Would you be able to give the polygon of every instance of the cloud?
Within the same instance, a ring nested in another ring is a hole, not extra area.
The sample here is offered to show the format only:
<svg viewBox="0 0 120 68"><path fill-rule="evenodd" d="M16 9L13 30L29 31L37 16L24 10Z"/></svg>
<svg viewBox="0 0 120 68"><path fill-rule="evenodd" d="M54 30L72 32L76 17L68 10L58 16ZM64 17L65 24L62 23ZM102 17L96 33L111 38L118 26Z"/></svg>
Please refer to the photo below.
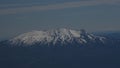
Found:
<svg viewBox="0 0 120 68"><path fill-rule="evenodd" d="M90 1L83 1L73 2L69 2L54 4L52 4L48 5L50 4L42 6L40 5L35 6L37 5L26 6L28 7L24 6L20 7L10 8L0 9L0 15L3 14L1 15L8 14L15 14L19 13L32 12L39 11L52 10L56 10L68 8L71 8L85 6L91 6L105 4L115 4L120 3L120 0L94 0Z"/></svg>

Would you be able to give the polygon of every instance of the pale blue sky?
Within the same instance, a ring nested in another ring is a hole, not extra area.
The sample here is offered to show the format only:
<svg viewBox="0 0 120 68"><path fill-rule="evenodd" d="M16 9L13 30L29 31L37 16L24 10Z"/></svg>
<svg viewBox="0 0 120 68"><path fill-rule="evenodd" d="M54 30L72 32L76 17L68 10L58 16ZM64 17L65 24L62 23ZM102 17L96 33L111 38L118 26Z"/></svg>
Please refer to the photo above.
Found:
<svg viewBox="0 0 120 68"><path fill-rule="evenodd" d="M64 28L81 29L85 29L90 32L93 31L119 31L120 29L120 1L118 0L0 0L0 38L6 38L13 37L24 32L32 31L33 30L49 29L58 28Z"/></svg>

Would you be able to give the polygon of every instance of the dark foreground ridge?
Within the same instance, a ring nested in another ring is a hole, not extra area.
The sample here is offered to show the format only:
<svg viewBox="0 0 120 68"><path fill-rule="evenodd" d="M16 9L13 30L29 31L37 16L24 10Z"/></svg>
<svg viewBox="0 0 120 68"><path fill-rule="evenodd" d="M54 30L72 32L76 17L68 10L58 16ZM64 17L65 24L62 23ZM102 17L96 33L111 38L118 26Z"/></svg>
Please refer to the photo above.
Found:
<svg viewBox="0 0 120 68"><path fill-rule="evenodd" d="M49 46L45 45L38 45L28 46L26 47L11 45L15 47L9 47L9 44L6 44L2 43L0 49L0 68L82 68L101 68L119 68L120 66L120 48L119 44L115 44L111 43L107 44L97 44L79 45L76 44L72 45L66 45L62 46L58 45L54 46L53 45Z"/></svg>

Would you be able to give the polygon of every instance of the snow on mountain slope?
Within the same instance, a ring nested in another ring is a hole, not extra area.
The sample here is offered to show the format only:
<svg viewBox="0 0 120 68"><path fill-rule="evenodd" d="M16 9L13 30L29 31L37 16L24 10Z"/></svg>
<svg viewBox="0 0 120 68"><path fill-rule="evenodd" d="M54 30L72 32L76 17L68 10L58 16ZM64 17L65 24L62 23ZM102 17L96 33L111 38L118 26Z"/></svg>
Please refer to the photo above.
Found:
<svg viewBox="0 0 120 68"><path fill-rule="evenodd" d="M12 44L23 44L32 45L36 43L45 44L57 44L55 43L63 44L76 42L80 44L84 44L90 42L96 42L96 40L101 41L99 42L104 42L104 39L106 38L102 37L96 36L92 34L90 34L83 30L78 31L76 30L61 28L62 29L57 29L42 31L34 31L22 34L14 38L9 40Z"/></svg>

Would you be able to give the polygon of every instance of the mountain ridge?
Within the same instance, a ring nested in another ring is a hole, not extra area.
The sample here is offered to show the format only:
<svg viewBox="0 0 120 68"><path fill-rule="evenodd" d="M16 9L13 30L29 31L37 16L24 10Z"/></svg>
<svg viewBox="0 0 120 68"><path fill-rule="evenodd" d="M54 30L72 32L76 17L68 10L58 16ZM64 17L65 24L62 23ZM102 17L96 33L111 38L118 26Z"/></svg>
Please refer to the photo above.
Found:
<svg viewBox="0 0 120 68"><path fill-rule="evenodd" d="M106 39L105 37L102 37L91 34L82 29L80 30L76 30L63 28L59 28L59 29L43 30L37 31L33 31L25 33L22 34L14 38L9 40L10 44L20 45L20 44L24 45L22 44L26 45L30 45L30 46L35 44L46 45L54 45L58 44L62 45L66 44L70 44L74 43L79 44L96 43L98 42L100 43L104 43Z"/></svg>

